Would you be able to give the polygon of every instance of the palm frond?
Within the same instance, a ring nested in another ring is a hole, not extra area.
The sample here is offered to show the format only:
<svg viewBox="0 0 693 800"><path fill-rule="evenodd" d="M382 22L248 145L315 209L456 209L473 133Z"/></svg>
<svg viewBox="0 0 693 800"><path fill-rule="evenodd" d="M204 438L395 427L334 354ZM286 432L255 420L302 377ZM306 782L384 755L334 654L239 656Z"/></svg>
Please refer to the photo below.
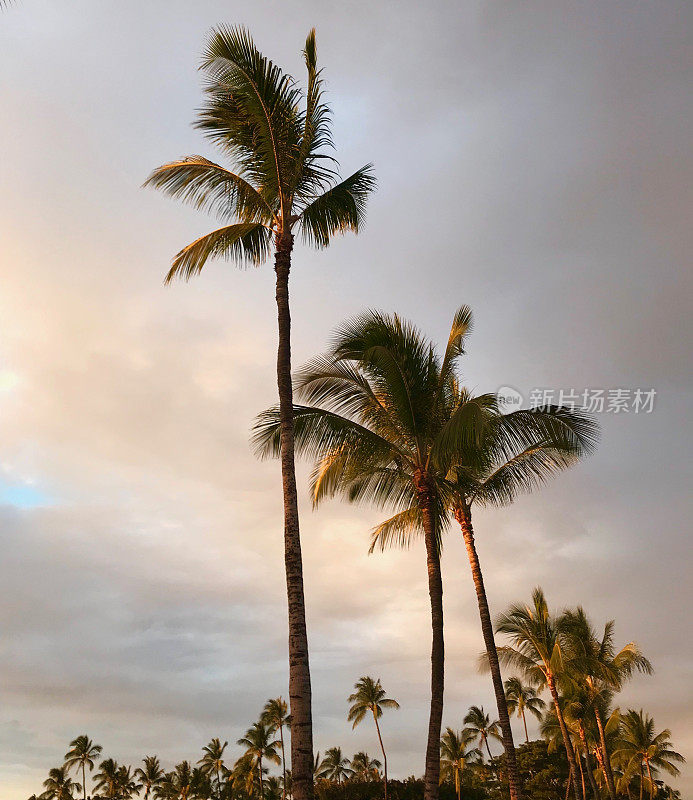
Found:
<svg viewBox="0 0 693 800"><path fill-rule="evenodd" d="M369 553L373 553L377 549L383 551L390 547L398 547L407 550L415 536L423 535L423 521L420 509L415 505L394 515L376 526L371 533L371 541Z"/></svg>
<svg viewBox="0 0 693 800"><path fill-rule="evenodd" d="M200 273L207 261L213 258L220 258L233 261L241 265L246 264L256 266L263 262L268 256L271 242L271 231L260 223L240 223L218 229L196 240L184 248L175 256L170 269L165 279L167 283L177 277L182 277L187 280Z"/></svg>

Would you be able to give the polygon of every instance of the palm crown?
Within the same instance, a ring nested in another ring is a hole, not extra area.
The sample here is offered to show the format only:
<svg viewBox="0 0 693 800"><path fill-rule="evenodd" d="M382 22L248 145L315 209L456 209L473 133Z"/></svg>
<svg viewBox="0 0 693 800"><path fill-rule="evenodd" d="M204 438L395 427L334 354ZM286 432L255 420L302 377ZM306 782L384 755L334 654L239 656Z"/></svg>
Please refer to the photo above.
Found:
<svg viewBox="0 0 693 800"><path fill-rule="evenodd" d="M67 767L63 766L50 769L48 777L43 783L45 791L41 796L50 800L72 800L74 791L80 791L83 787L78 783L73 781L69 776Z"/></svg>
<svg viewBox="0 0 693 800"><path fill-rule="evenodd" d="M379 679L375 680L369 676L363 676L355 685L356 691L348 697L348 702L352 704L348 713L348 721L352 721L354 728L363 720L368 713L372 713L375 718L380 718L385 708L399 709L399 703L395 700L387 697Z"/></svg>
<svg viewBox="0 0 693 800"><path fill-rule="evenodd" d="M478 739L479 743L486 747L489 757L492 758L489 745L489 739L493 738L497 740L501 739L498 729L498 721L492 721L489 715L484 711L483 706L471 706L465 716L463 721L467 727L466 732Z"/></svg>
<svg viewBox="0 0 693 800"><path fill-rule="evenodd" d="M91 772L95 766L95 761L100 755L102 751L102 747L96 744L86 735L80 735L70 742L70 750L65 754L64 763L68 771L74 768L82 770L82 789L86 799L86 767Z"/></svg>
<svg viewBox="0 0 693 800"><path fill-rule="evenodd" d="M339 180L336 162L329 152L333 146L330 111L323 97L322 75L317 65L315 30L308 35L304 50L308 86L303 91L289 75L260 53L246 29L221 27L214 30L205 49L201 66L207 78L206 101L196 125L234 163L235 171L197 155L162 165L151 173L145 185L155 187L174 197L218 216L226 224L183 248L174 259L166 280L179 276L188 278L199 272L210 257L221 257L242 263L259 264L269 255L273 236L289 234L296 226L306 242L319 247L328 246L331 235L348 230L357 231L363 219L366 199L375 186L371 165L366 165L346 179Z"/></svg>
<svg viewBox="0 0 693 800"><path fill-rule="evenodd" d="M344 756L340 747L334 747L326 749L324 757L319 767L318 776L324 778L337 781L339 784L344 779L349 777L353 774L353 770L350 766L350 762L348 758Z"/></svg>

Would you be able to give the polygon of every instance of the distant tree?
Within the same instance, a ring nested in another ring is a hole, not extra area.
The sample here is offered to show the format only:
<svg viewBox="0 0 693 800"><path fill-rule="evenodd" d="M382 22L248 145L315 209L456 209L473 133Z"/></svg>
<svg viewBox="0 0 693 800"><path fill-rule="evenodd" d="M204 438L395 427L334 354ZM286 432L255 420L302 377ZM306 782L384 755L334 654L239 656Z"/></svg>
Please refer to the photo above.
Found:
<svg viewBox="0 0 693 800"><path fill-rule="evenodd" d="M351 761L351 768L353 771L353 777L360 780L369 781L380 777L379 771L382 765L380 761L376 759L372 759L366 752L361 751L355 754Z"/></svg>
<svg viewBox="0 0 693 800"><path fill-rule="evenodd" d="M95 761L100 755L102 751L102 746L96 744L86 735L80 735L70 742L70 749L65 755L65 766L70 772L73 768L82 770L82 787L84 800L86 800L86 768L88 767L91 773L95 765Z"/></svg>
<svg viewBox="0 0 693 800"><path fill-rule="evenodd" d="M382 715L385 708L399 709L399 703L395 700L387 697L379 679L375 680L369 676L364 676L358 680L355 686L355 692L348 697L348 701L351 705L348 714L348 721L352 721L354 729L368 714L372 714L375 724L383 758L384 782L384 798L387 800L387 786L388 782L387 757L383 742L378 720Z"/></svg>
<svg viewBox="0 0 693 800"><path fill-rule="evenodd" d="M246 748L246 754L250 755L256 766L258 773L261 798L264 794L263 769L262 760L269 761L278 764L282 763L277 751L280 741L273 739L274 729L259 720L250 728L246 732L245 736L238 740L238 744Z"/></svg>
<svg viewBox="0 0 693 800"><path fill-rule="evenodd" d="M148 800L151 793L161 782L165 774L157 757L155 756L146 756L143 760L143 767L136 768L135 773L136 778L139 780L141 788L145 789L144 800Z"/></svg>
<svg viewBox="0 0 693 800"><path fill-rule="evenodd" d="M339 785L353 774L348 757L344 756L340 747L327 748L318 773L319 777L334 781Z"/></svg>
<svg viewBox="0 0 693 800"><path fill-rule="evenodd" d="M104 760L100 763L98 772L94 775L95 785L95 790L103 797L112 800L118 799L120 765L112 757Z"/></svg>
<svg viewBox="0 0 693 800"><path fill-rule="evenodd" d="M208 745L203 747L203 756L198 762L201 766L201 771L210 778L213 774L216 779L216 790L218 800L221 796L221 788L222 784L221 777L224 771L224 762L223 757L225 749L228 745L228 741L221 743L219 738L213 738Z"/></svg>
<svg viewBox="0 0 693 800"><path fill-rule="evenodd" d="M526 711L530 711L537 720L541 719L545 704L533 686L529 684L523 684L520 678L512 677L505 681L504 685L508 710L510 715L516 713L522 719L527 744L529 740L526 721Z"/></svg>
<svg viewBox="0 0 693 800"><path fill-rule="evenodd" d="M83 789L79 783L73 782L68 773L68 769L64 766L50 769L48 777L43 783L45 790L40 797L46 800L73 800L74 792L79 792Z"/></svg>
<svg viewBox="0 0 693 800"><path fill-rule="evenodd" d="M502 741L502 737L499 731L499 724L497 720L492 722L489 715L484 711L483 707L475 706L471 706L463 721L467 727L466 730L478 741L481 746L485 746L489 757L489 761L493 759L489 745L489 739L492 738L498 741Z"/></svg>
<svg viewBox="0 0 693 800"><path fill-rule="evenodd" d="M278 730L280 735L282 770L282 797L286 798L286 770L285 747L283 731L285 726L289 727L291 723L291 718L287 704L280 695L280 697L268 700L262 712L261 719L275 730Z"/></svg>
<svg viewBox="0 0 693 800"><path fill-rule="evenodd" d="M469 745L475 741L477 733L468 729L457 732L448 726L441 739L441 780L453 779L457 800L461 799L461 788L462 778L465 768L479 759L481 754L478 748L470 748Z"/></svg>

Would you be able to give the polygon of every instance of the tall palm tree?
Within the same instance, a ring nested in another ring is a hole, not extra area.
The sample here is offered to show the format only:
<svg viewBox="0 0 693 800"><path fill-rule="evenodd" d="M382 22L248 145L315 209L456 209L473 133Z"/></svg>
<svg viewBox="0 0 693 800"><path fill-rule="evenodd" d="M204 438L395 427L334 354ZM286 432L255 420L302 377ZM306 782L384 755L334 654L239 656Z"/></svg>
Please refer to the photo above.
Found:
<svg viewBox="0 0 693 800"><path fill-rule="evenodd" d="M502 738L498 731L499 725L497 720L492 722L489 715L484 711L483 706L471 706L465 716L463 721L466 726L466 731L471 735L479 742L480 746L485 746L489 756L489 760L492 761L492 756L489 745L489 739L492 738L502 742Z"/></svg>
<svg viewBox="0 0 693 800"><path fill-rule="evenodd" d="M263 770L263 759L280 765L281 760L277 751L280 741L273 738L275 730L261 721L259 721L246 731L245 736L238 740L238 744L246 748L246 754L250 755L257 767L260 787L260 796L262 797L264 793Z"/></svg>
<svg viewBox="0 0 693 800"><path fill-rule="evenodd" d="M356 691L348 697L348 702L352 704L348 713L348 721L352 721L352 730L370 713L373 717L383 757L384 781L384 796L387 800L387 786L388 782L387 763L387 757L382 738L379 722L385 708L399 709L399 703L395 700L387 697L379 679L375 680L369 676L364 676L357 681L354 687Z"/></svg>
<svg viewBox="0 0 693 800"><path fill-rule="evenodd" d="M102 746L94 743L87 735L80 735L70 742L70 749L64 756L65 766L68 770L81 768L82 774L82 784L84 800L86 800L86 767L92 772L96 760L102 752Z"/></svg>
<svg viewBox="0 0 693 800"><path fill-rule="evenodd" d="M598 635L583 609L579 607L565 612L563 626L565 642L571 653L571 671L586 688L592 701L593 711L599 734L600 747L597 755L603 767L611 800L616 800L616 789L607 746L603 708L613 692L619 691L627 680L636 672L653 674L652 665L635 642L630 642L617 651L614 642L615 624L613 620L606 623L602 634Z"/></svg>
<svg viewBox="0 0 693 800"><path fill-rule="evenodd" d="M398 316L369 311L342 325L336 332L330 352L314 360L296 375L296 393L310 405L295 406L296 447L317 459L312 486L314 503L336 493L354 502L373 502L380 507L391 506L398 513L376 529L375 536L414 524L424 535L432 631L431 662L431 698L425 768L424 799L435 800L439 796L440 742L444 687L443 590L440 564L441 536L447 522L445 477L451 456L482 433L486 411L497 406L493 394L474 397L459 389L454 369L465 331L463 308L456 316L444 359L415 327ZM254 429L254 442L260 455L279 455L283 446L277 410L273 409L261 414Z"/></svg>
<svg viewBox="0 0 693 800"><path fill-rule="evenodd" d="M353 772L348 758L344 756L340 747L327 748L319 769L319 776L328 780L334 781L340 786L342 781L352 776Z"/></svg>
<svg viewBox="0 0 693 800"><path fill-rule="evenodd" d="M505 691L507 708L510 715L516 713L522 719L527 744L529 741L526 720L526 711L530 712L537 720L541 719L545 704L537 692L535 687L529 684L524 684L520 678L513 676L505 681L504 687Z"/></svg>
<svg viewBox="0 0 693 800"><path fill-rule="evenodd" d="M282 774L282 797L286 798L286 770L285 749L283 731L285 725L290 728L291 722L291 716L286 702L280 697L268 700L266 703L262 713L261 719L275 730L279 730L281 746Z"/></svg>
<svg viewBox="0 0 693 800"><path fill-rule="evenodd" d="M614 762L622 764L626 778L638 773L640 781L640 800L642 800L644 786L646 777L650 798L653 798L656 790L654 779L656 772L661 769L674 777L681 772L675 764L685 763L685 758L679 753L673 750L671 740L671 731L667 728L656 734L653 718L641 710L637 711L630 709L621 719L619 742L613 756Z"/></svg>
<svg viewBox="0 0 693 800"><path fill-rule="evenodd" d="M157 756L146 756L143 760L143 767L136 768L135 773L136 778L140 781L141 788L145 790L144 800L148 800L151 793L161 782L165 774Z"/></svg>
<svg viewBox="0 0 693 800"><path fill-rule="evenodd" d="M278 329L277 381L283 446L281 460L284 506L284 534L289 623L290 702L294 719L291 741L295 799L299 800L313 797L311 772L312 746L311 690L305 614L301 549L294 460L291 373L289 279L295 230L308 243L323 249L335 234L349 230L357 232L363 221L367 197L376 186L370 164L341 181L335 160L328 154L333 145L329 109L324 100L321 72L317 65L315 31L309 32L303 52L308 75L305 92L275 64L260 53L246 29L219 27L212 32L204 52L202 67L208 77L207 100L196 125L232 160L232 170L197 155L160 166L150 176L145 184L220 216L225 225L187 245L175 256L166 280L179 276L189 278L200 272L209 258L223 258L240 263L259 265L274 251Z"/></svg>
<svg viewBox="0 0 693 800"><path fill-rule="evenodd" d="M512 605L509 610L500 616L496 623L496 631L509 637L512 646L497 648L500 660L523 673L524 677L538 687L547 686L551 695L565 747L575 793L577 798L579 791L577 780L578 770L575 754L559 700L557 681L566 667L561 638L563 620L550 614L543 590L538 587L533 590L532 605Z"/></svg>
<svg viewBox="0 0 693 800"><path fill-rule="evenodd" d="M203 756L198 762L201 766L202 773L210 777L214 775L216 779L217 798L221 798L221 775L224 770L224 762L223 758L225 749L228 745L228 740L222 744L219 738L213 738L208 745L203 747Z"/></svg>
<svg viewBox="0 0 693 800"><path fill-rule="evenodd" d="M112 757L101 761L98 772L94 775L95 785L95 789L102 797L109 798L118 798L119 776L120 765Z"/></svg>
<svg viewBox="0 0 693 800"><path fill-rule="evenodd" d="M82 786L78 783L73 781L69 776L69 769L65 766L50 769L48 777L43 783L46 791L40 796L46 800L73 800L73 792L78 792L82 790Z"/></svg>
<svg viewBox="0 0 693 800"><path fill-rule="evenodd" d="M353 777L366 781L370 781L380 777L379 769L383 766L379 760L372 758L364 751L360 751L353 756L350 766L353 771Z"/></svg>
<svg viewBox="0 0 693 800"><path fill-rule="evenodd" d="M474 742L476 735L473 731L467 729L457 732L448 726L441 739L440 747L441 757L441 780L452 778L458 800L461 798L461 783L463 771L468 764L474 763L480 758L481 753L477 747L472 748L468 746Z"/></svg>

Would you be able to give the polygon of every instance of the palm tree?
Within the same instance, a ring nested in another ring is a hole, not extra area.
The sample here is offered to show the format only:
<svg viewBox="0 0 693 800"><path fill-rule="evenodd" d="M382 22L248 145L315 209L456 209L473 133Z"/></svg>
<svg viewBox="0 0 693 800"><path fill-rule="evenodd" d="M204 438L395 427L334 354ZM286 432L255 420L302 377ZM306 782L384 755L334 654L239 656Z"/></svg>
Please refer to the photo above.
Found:
<svg viewBox="0 0 693 800"><path fill-rule="evenodd" d="M473 397L460 389L453 369L466 331L464 308L457 313L444 359L413 325L396 316L370 311L342 325L335 334L330 353L316 359L297 374L296 392L310 404L294 407L296 448L317 458L312 487L314 503L339 492L353 502L367 502L393 507L399 513L376 528L374 542L413 527L424 534L432 626L431 669L431 699L426 754L424 800L436 800L439 794L440 742L444 686L443 592L440 565L441 536L447 521L446 475L451 456L481 434L488 410L496 406L495 395ZM261 414L254 429L254 442L260 455L280 455L282 447L277 409Z"/></svg>
<svg viewBox="0 0 693 800"><path fill-rule="evenodd" d="M50 769L48 777L43 783L46 791L40 796L46 800L72 800L74 792L82 791L82 787L79 783L73 782L69 775L69 769L65 766Z"/></svg>
<svg viewBox="0 0 693 800"><path fill-rule="evenodd" d="M220 215L226 224L186 246L174 257L167 281L181 275L187 279L200 272L209 258L224 258L242 264L260 265L274 248L279 341L277 363L277 377L283 446L281 461L284 502L285 561L289 615L290 702L294 719L291 740L295 797L300 800L313 797L311 762L313 752L310 675L306 629L300 537L294 461L290 337L291 328L288 285L295 229L305 241L319 248L327 247L334 234L358 230L363 221L367 197L376 188L371 164L340 181L335 160L327 153L333 147L329 109L324 101L321 71L317 65L315 31L309 32L304 49L308 85L304 93L291 77L259 52L246 29L219 27L212 32L203 56L202 67L208 77L207 100L196 125L234 162L235 172L197 155L160 166L145 182L169 195Z"/></svg>
<svg viewBox="0 0 693 800"><path fill-rule="evenodd" d="M216 778L217 798L221 799L221 775L224 770L223 754L228 745L228 741L221 743L219 738L213 738L208 745L203 747L203 757L198 762L201 766L202 773L210 777L214 774Z"/></svg>
<svg viewBox="0 0 693 800"><path fill-rule="evenodd" d="M375 680L369 676L364 676L358 680L354 687L356 691L348 697L348 702L352 704L348 713L348 721L352 721L352 730L364 719L367 714L371 713L374 720L383 758L384 770L384 796L387 800L387 785L388 781L387 764L387 758L378 721L382 716L384 708L399 709L399 703L395 700L386 697L386 693L382 687L380 679Z"/></svg>
<svg viewBox="0 0 693 800"><path fill-rule="evenodd" d="M575 760L577 768L577 773L570 765L566 789L566 799L568 797L572 786L575 800L587 800L585 779L581 755L581 744L576 724L574 720L564 715L563 720L575 754ZM549 753L553 753L560 747L566 748L562 728L557 715L555 706L551 705L547 710L540 724L540 731L541 735L547 743L547 749ZM565 710L563 698L559 696L559 704L561 711ZM576 791L576 784L579 776L580 795Z"/></svg>
<svg viewBox="0 0 693 800"><path fill-rule="evenodd" d="M457 732L448 726L441 739L440 747L441 757L441 780L453 779L458 800L460 800L461 792L461 781L464 768L469 764L475 762L481 755L479 748L468 748L475 739L477 734L467 728Z"/></svg>
<svg viewBox="0 0 693 800"><path fill-rule="evenodd" d="M379 771L382 765L380 761L369 756L366 752L360 751L354 755L351 761L351 768L353 771L353 777L366 781L379 778Z"/></svg>
<svg viewBox="0 0 693 800"><path fill-rule="evenodd" d="M577 680L585 685L592 701L593 711L599 734L600 745L597 754L604 771L611 800L616 800L616 788L607 747L603 708L614 691L619 691L627 680L636 672L653 674L653 667L635 642L629 642L617 652L614 643L614 620L605 623L603 633L599 637L582 607L573 610L565 612L563 625L565 642L571 653L571 672L577 676Z"/></svg>
<svg viewBox="0 0 693 800"><path fill-rule="evenodd" d="M561 640L563 620L550 614L543 591L538 587L533 590L531 606L513 605L496 621L496 631L509 636L512 646L498 648L498 654L501 661L521 671L526 679L538 687L548 686L553 702L565 747L575 793L578 797L577 766L574 750L559 701L557 679L566 667Z"/></svg>
<svg viewBox="0 0 693 800"><path fill-rule="evenodd" d="M278 764L282 761L277 752L277 748L280 744L279 740L273 739L274 729L261 721L259 721L246 731L245 737L238 740L238 744L246 748L246 754L251 756L258 770L261 798L264 793L263 772L262 759Z"/></svg>
<svg viewBox="0 0 693 800"><path fill-rule="evenodd" d="M148 800L152 790L159 786L165 774L157 756L146 756L143 760L143 767L136 768L135 773L136 778L140 781L141 787L145 789L144 799Z"/></svg>
<svg viewBox="0 0 693 800"><path fill-rule="evenodd" d="M132 773L132 767L123 765L119 767L117 775L117 792L116 797L120 800L129 800L134 794L138 793L141 787L137 782Z"/></svg>
<svg viewBox="0 0 693 800"><path fill-rule="evenodd" d="M283 731L284 726L290 727L291 723L291 716L287 705L281 696L277 698L268 700L263 710L261 718L264 722L275 730L279 730L281 746L282 774L282 797L286 798L286 772L285 749Z"/></svg>
<svg viewBox="0 0 693 800"><path fill-rule="evenodd" d="M654 798L655 789L654 774L661 769L674 777L681 772L675 764L685 763L685 757L672 749L671 732L668 728L656 734L653 718L641 710L637 711L630 709L621 719L621 725L619 742L613 756L614 762L622 764L626 780L638 773L640 780L640 800L642 800L645 780L645 772L649 790L650 798Z"/></svg>
<svg viewBox="0 0 693 800"><path fill-rule="evenodd" d="M70 749L65 756L65 766L69 771L73 768L77 769L81 767L83 780L82 784L84 800L86 800L86 767L88 767L91 773L95 765L95 761L102 752L102 746L93 743L87 735L80 735L70 742Z"/></svg>
<svg viewBox="0 0 693 800"><path fill-rule="evenodd" d="M344 757L340 747L327 748L319 769L319 776L328 780L336 781L339 786L343 780L349 778L353 774L348 757Z"/></svg>
<svg viewBox="0 0 693 800"><path fill-rule="evenodd" d="M517 677L511 677L505 681L504 687L505 691L507 708L510 715L516 713L522 719L527 743L529 742L526 720L526 711L530 711L537 720L541 719L545 704L533 686L528 684L523 684L521 679Z"/></svg>
<svg viewBox="0 0 693 800"><path fill-rule="evenodd" d="M492 756L489 745L489 739L493 738L499 741L503 741L498 731L499 724L497 720L492 722L489 715L484 711L483 706L471 706L463 721L467 727L466 731L476 739L478 740L480 746L485 746L489 757L489 761L492 761Z"/></svg>
<svg viewBox="0 0 693 800"><path fill-rule="evenodd" d="M101 793L101 796L108 798L117 798L119 786L119 773L120 767L115 759L109 758L103 760L99 766L99 771L94 775L95 783L95 790Z"/></svg>

